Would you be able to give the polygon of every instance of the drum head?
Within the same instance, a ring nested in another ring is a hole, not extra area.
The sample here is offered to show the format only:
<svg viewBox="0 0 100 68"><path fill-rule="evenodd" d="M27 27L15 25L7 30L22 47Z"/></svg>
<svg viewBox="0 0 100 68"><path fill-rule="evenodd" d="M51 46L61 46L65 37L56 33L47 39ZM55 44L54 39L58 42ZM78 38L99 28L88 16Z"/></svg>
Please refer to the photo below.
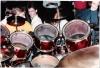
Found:
<svg viewBox="0 0 100 68"><path fill-rule="evenodd" d="M0 34L0 36L5 36L6 37L10 35L10 32L6 26L2 25L0 25L0 31L1 29Z"/></svg>
<svg viewBox="0 0 100 68"><path fill-rule="evenodd" d="M57 28L49 24L41 24L37 26L34 31L36 37L40 39L41 40L53 40L57 37L58 33L58 32Z"/></svg>
<svg viewBox="0 0 100 68"><path fill-rule="evenodd" d="M20 32L15 32L10 35L10 40L12 44L17 43L23 44L24 45L28 48L30 48L33 44L33 40L31 36L26 33Z"/></svg>
<svg viewBox="0 0 100 68"><path fill-rule="evenodd" d="M81 40L88 37L90 33L90 28L88 24L86 22L79 19L75 19L66 24L65 25L63 28L63 35L64 35L66 39L73 40L73 41L77 39L80 40Z"/></svg>
<svg viewBox="0 0 100 68"><path fill-rule="evenodd" d="M58 64L59 60L56 58L52 56L48 55L41 55L37 56L37 57L33 59L31 63L33 67L46 68L53 68Z"/></svg>

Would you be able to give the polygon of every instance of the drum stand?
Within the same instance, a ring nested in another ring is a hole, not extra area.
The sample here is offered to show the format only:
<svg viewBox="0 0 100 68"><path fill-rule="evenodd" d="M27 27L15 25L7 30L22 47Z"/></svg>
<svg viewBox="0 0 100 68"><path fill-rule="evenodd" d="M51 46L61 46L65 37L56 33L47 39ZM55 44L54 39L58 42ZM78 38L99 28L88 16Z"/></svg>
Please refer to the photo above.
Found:
<svg viewBox="0 0 100 68"><path fill-rule="evenodd" d="M64 55L67 51L68 52L66 47L65 40L62 34L62 31L60 29L60 19L59 21L60 17L60 12L58 7L58 5L56 9L57 13L57 17L58 21L57 20L59 28L58 31L58 37L56 43L57 50L60 50L59 52L60 52L60 54ZM57 46L57 42L61 44ZM60 49L58 49L58 48L59 48ZM58 53L58 54L59 54L59 53Z"/></svg>

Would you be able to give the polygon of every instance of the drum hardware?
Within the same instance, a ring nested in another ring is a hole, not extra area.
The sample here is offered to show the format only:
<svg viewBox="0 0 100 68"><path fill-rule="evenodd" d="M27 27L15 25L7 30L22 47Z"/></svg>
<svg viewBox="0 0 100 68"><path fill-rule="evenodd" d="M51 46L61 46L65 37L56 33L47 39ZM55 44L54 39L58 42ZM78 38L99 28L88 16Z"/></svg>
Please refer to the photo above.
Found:
<svg viewBox="0 0 100 68"><path fill-rule="evenodd" d="M33 46L28 50L27 55L25 59L26 61L30 60L28 59L32 57L30 57L32 52L33 47L32 49Z"/></svg>
<svg viewBox="0 0 100 68"><path fill-rule="evenodd" d="M68 52L66 45L64 36L62 35L57 35L59 36L55 39L56 47L57 54L64 54Z"/></svg>

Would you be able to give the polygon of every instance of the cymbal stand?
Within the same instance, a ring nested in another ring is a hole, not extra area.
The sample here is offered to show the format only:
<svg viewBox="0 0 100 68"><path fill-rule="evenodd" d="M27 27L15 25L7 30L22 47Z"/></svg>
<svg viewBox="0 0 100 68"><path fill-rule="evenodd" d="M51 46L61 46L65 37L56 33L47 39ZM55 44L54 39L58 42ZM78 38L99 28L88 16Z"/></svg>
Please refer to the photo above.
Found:
<svg viewBox="0 0 100 68"><path fill-rule="evenodd" d="M17 16L15 16L15 20L16 30L15 32L18 32L18 28L17 21Z"/></svg>

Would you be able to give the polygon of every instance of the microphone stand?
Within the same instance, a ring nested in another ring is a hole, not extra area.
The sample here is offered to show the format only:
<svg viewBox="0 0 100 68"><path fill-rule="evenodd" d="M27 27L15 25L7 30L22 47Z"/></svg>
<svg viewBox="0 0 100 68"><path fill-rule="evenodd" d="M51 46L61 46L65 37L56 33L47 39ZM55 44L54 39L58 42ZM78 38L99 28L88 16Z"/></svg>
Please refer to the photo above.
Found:
<svg viewBox="0 0 100 68"><path fill-rule="evenodd" d="M61 28L60 25L60 20L57 21L59 27L58 28L58 36L57 40L56 40L56 45L58 45L57 48L58 54L62 54L62 55L66 53L67 52L68 52L65 45L64 46L65 41L64 36L63 38L62 31L59 29ZM60 19L60 12L58 7L56 8L57 14L57 19ZM57 44L57 43L61 43L59 44Z"/></svg>

